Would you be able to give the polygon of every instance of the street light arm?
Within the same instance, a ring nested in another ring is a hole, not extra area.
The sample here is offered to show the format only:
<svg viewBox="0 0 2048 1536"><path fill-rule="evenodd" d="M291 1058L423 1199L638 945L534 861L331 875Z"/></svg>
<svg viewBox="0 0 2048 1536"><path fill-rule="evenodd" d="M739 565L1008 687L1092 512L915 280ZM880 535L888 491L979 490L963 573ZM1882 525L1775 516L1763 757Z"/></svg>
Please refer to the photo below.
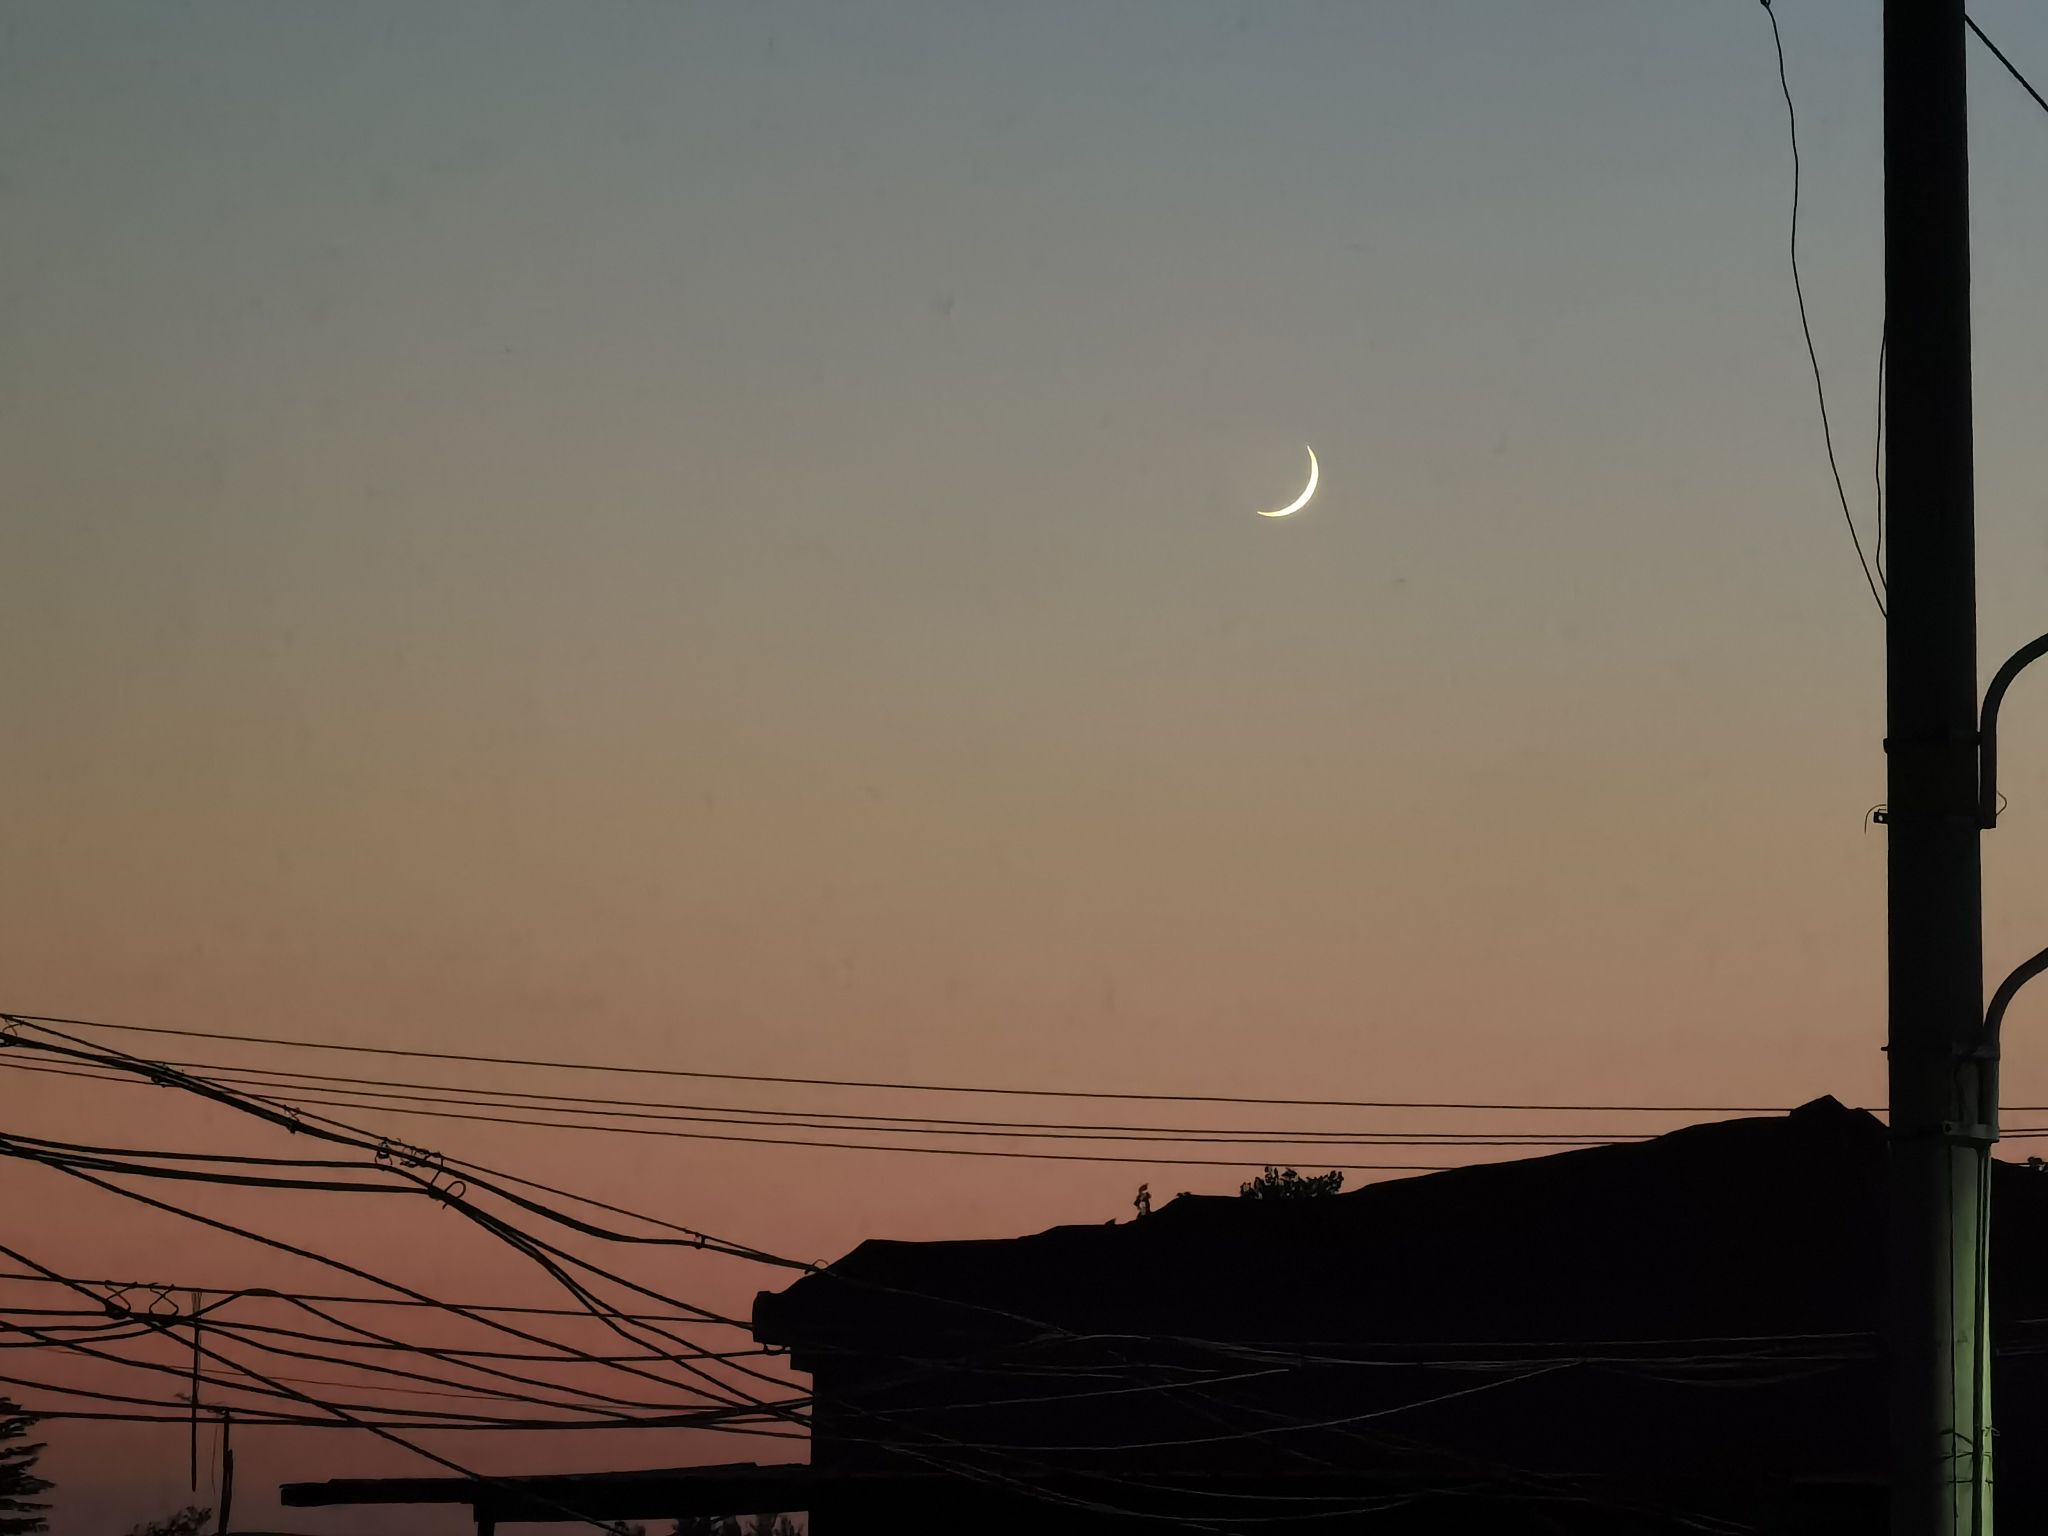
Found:
<svg viewBox="0 0 2048 1536"><path fill-rule="evenodd" d="M1985 694L1981 711L1979 737L1980 789L1979 817L1981 826L1987 829L1995 827L1997 818L1997 721L2004 694L2018 674L2027 666L2048 653L2048 635L2043 635L2014 653L1998 671Z"/></svg>
<svg viewBox="0 0 2048 1536"><path fill-rule="evenodd" d="M2048 949L2043 949L2014 969L2000 985L1987 1008L1981 1040L1983 1054L1995 1061L2000 1048L2000 1036L2003 1017L2014 997L2027 983L2048 969Z"/></svg>
<svg viewBox="0 0 2048 1536"><path fill-rule="evenodd" d="M1987 1008L1975 1048L1961 1054L1973 1059L1977 1077L1980 1131L1987 1132L1990 1140L1997 1139L1997 1110L2003 1019L2013 999L2028 982L2048 970L2048 948L2044 948L2014 969L1999 986Z"/></svg>

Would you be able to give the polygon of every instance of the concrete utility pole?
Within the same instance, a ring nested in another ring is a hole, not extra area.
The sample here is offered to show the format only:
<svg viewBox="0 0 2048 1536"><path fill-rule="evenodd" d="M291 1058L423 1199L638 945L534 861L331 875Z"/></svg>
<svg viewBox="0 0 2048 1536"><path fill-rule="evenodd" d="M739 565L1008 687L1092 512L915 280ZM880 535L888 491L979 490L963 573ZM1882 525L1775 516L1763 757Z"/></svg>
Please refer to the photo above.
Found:
<svg viewBox="0 0 2048 1536"><path fill-rule="evenodd" d="M1996 1134L1996 1064L1979 1057L1983 1011L1973 500L1965 29L1963 0L1884 0L1885 281L1888 334L1888 820L1889 1088L1891 1132L1890 1335L1893 1536L1988 1536L1992 1528L1990 1386L1987 1288L1989 1147Z"/></svg>

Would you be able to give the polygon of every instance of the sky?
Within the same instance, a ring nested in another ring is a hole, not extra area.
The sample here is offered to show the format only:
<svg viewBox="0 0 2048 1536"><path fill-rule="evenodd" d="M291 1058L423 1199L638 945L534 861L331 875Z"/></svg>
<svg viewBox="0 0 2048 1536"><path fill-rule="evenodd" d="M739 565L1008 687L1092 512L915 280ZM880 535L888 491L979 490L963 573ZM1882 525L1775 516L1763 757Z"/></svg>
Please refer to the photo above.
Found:
<svg viewBox="0 0 2048 1536"><path fill-rule="evenodd" d="M1793 169L1767 20L1748 0L1592 3L610 3L9 0L0 23L0 955L0 1008L169 1027L753 1074L1290 1097L1748 1104L1882 1100L1883 974L1883 634L1833 495L1786 256ZM777 1251L825 1261L869 1237L994 1236L1126 1215L1144 1168L591 1137L392 1120L394 1128ZM2044 628L2048 551L2038 425L2048 409L2048 117L1972 49L1976 385L1983 670ZM1869 545L1882 274L1878 7L1780 0L1804 171L1800 258L1850 507ZM249 1283L264 1257L21 1168L5 1184L60 1267ZM113 1530L186 1502L186 1442L177 1428L53 1425L54 1536ZM1987 963L1995 978L2040 944L2048 710L2024 682L2006 711L2003 826L1986 844ZM127 1144L242 1132L124 1090L12 1074L6 1121L27 1132ZM304 1201L268 1214L452 1291L532 1293L485 1244ZM273 1519L275 1482L416 1465L348 1435L277 1432L238 1439L238 1517ZM694 1445L493 1447L466 1436L479 1463L593 1466L698 1460ZM2008 1023L2007 1100L2048 1104L2043 999L2021 999ZM2048 76L2048 17L2018 0L1980 0L1973 13L2018 62ZM455 1532L452 1517L291 1514L293 1531ZM684 1280L738 1308L779 1275L693 1264ZM726 1085L723 1102L872 1109L880 1098ZM1316 500L1285 523L1253 517L1300 489L1308 444L1322 461ZM1156 1186L1230 1190L1236 1169L1149 1170Z"/></svg>

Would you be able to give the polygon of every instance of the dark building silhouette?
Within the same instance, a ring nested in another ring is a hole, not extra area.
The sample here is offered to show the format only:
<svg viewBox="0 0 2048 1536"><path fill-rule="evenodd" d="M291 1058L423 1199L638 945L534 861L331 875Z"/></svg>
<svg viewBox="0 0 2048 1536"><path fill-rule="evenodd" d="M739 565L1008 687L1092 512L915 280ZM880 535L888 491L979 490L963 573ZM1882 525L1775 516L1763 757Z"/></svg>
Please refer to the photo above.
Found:
<svg viewBox="0 0 2048 1536"><path fill-rule="evenodd" d="M756 1299L755 1335L788 1349L815 1382L811 1467L714 1469L559 1480L550 1497L600 1499L607 1514L659 1515L662 1498L691 1509L809 1508L817 1536L862 1532L1233 1531L1881 1531L1886 1524L1883 1364L1886 1132L1876 1118L1823 1098L1787 1115L1699 1125L1653 1139L1432 1174L1299 1201L1183 1196L1140 1218L995 1241L865 1243L835 1264ZM2048 1484L2029 1456L2048 1416L2048 1177L2020 1164L1998 1165L1992 1228L2000 1518L2031 1521L2048 1512ZM480 1519L549 1516L456 1481L407 1483L406 1497L474 1504ZM398 1483L288 1488L286 1503L396 1502Z"/></svg>
<svg viewBox="0 0 2048 1536"><path fill-rule="evenodd" d="M813 1469L822 1476L819 1536L835 1536L828 1480L853 1473L945 1473L981 1529L1083 1528L1156 1529L1165 1513L1242 1531L1370 1521L1384 1529L1701 1529L1882 1529L1886 1431L1879 1334L1884 1303L1886 1133L1877 1118L1824 1098L1787 1115L1700 1125L1653 1139L1374 1184L1344 1195L1280 1202L1184 1196L1139 1219L1002 1241L864 1244L837 1264L756 1301L755 1332L814 1375ZM2038 1509L2041 1479L2027 1457L2046 1409L2037 1354L2048 1316L2048 1179L2023 1166L1999 1166L1993 1227L2001 1511Z"/></svg>

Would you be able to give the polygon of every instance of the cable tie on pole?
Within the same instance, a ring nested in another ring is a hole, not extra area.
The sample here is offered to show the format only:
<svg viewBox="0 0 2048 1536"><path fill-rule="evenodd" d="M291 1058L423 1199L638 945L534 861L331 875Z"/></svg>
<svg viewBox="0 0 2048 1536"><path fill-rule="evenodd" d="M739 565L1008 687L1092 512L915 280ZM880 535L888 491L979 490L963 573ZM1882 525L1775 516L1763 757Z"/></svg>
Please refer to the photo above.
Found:
<svg viewBox="0 0 2048 1536"><path fill-rule="evenodd" d="M1887 807L1870 812L1870 820L1878 825L1916 827L1942 825L1959 825L1981 829L1982 823L1978 813L1944 812L1923 813L1909 812L1903 815Z"/></svg>

